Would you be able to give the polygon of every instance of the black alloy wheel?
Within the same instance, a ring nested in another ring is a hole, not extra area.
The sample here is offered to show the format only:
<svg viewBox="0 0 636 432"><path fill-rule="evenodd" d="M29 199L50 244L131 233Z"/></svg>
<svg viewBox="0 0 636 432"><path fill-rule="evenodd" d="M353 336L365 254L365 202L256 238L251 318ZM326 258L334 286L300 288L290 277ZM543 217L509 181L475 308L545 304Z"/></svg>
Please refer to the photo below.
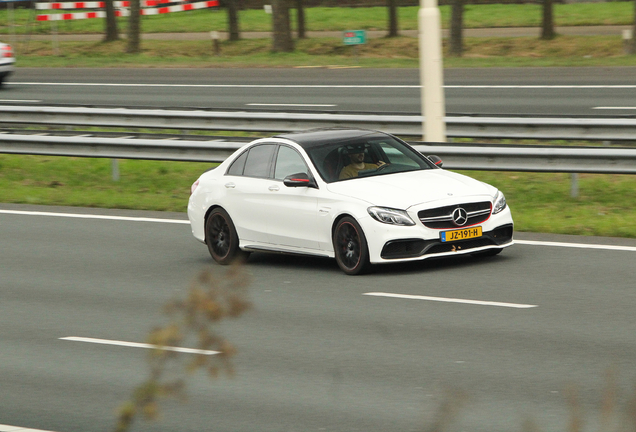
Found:
<svg viewBox="0 0 636 432"><path fill-rule="evenodd" d="M206 222L205 231L206 229L206 243L210 253L214 260L220 264L225 265L229 264L239 257L243 258L247 256L239 248L239 239L232 221L226 211L221 208L216 208L210 214Z"/></svg>
<svg viewBox="0 0 636 432"><path fill-rule="evenodd" d="M358 275L368 271L370 265L368 248L366 239L362 230L358 223L352 217L345 217L338 222L334 231L333 240L334 251L337 262L342 271L349 275Z"/></svg>

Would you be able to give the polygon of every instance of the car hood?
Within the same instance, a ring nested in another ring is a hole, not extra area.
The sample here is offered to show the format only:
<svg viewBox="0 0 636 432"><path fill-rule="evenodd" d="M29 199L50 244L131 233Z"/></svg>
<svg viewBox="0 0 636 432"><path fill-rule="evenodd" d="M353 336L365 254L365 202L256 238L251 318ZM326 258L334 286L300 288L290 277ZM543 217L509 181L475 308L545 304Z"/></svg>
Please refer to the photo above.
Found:
<svg viewBox="0 0 636 432"><path fill-rule="evenodd" d="M372 205L387 207L406 210L410 207L437 201L456 201L471 197L482 197L487 196L489 200L496 192L496 188L466 176L439 169L419 171L383 175L365 178L359 178L328 184L328 190L333 193L365 201Z"/></svg>

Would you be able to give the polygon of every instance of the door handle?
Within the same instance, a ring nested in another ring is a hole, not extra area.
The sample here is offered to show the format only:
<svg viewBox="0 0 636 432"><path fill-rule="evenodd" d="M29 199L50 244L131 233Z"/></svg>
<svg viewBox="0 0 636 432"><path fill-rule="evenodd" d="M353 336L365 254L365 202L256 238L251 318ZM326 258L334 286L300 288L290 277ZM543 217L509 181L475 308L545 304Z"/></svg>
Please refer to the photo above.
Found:
<svg viewBox="0 0 636 432"><path fill-rule="evenodd" d="M225 186L226 188L231 189L236 187L237 186L233 183L226 183Z"/></svg>
<svg viewBox="0 0 636 432"><path fill-rule="evenodd" d="M273 191L273 192L278 191L280 190L279 186L275 185L270 185L272 186L269 186L268 190Z"/></svg>

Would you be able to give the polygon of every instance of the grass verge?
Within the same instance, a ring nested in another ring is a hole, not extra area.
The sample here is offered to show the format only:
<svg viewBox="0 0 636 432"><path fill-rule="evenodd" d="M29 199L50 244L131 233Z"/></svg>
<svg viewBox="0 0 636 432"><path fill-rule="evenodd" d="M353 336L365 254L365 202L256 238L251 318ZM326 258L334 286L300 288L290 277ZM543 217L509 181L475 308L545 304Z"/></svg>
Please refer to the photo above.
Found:
<svg viewBox="0 0 636 432"><path fill-rule="evenodd" d="M305 9L306 29L310 31L341 31L349 29L386 30L388 19L386 7L355 8L339 7L317 7ZM465 28L521 27L536 27L541 25L542 9L541 4L517 4L465 5L464 22ZM554 5L554 21L557 26L609 25L628 25L632 23L634 15L632 2L605 2L601 3L575 3ZM225 10L207 9L201 10L146 16L142 17L142 31L149 33L169 33L223 31L227 29L227 14ZM52 23L34 21L30 11L26 9L16 9L12 17L6 9L0 11L0 34L49 34L52 30ZM262 10L263 9L239 11L239 26L241 31L271 31L273 18ZM63 20L57 23L57 31L64 34L79 33L104 33L104 19ZM419 7L399 7L398 12L398 19L400 30L413 30L418 28L417 16ZM451 10L450 6L440 6L442 26L447 28L450 20ZM118 18L118 27L124 34L128 22L127 18ZM37 14L55 13L59 12L42 10ZM295 14L292 10L292 22L295 18Z"/></svg>
<svg viewBox="0 0 636 432"><path fill-rule="evenodd" d="M345 67L386 68L419 68L418 42L415 38L400 37L372 39L355 50L350 46L343 46L341 39L331 38L308 39L297 41L295 53L272 53L270 39L248 39L235 42L221 42L221 56L215 56L210 41L173 41L147 40L143 42L141 54L125 54L125 41L108 43L94 42L63 42L59 44L60 54L56 56L52 41L33 41L21 48L17 63L21 67L256 67ZM618 36L560 36L550 42L530 37L506 38L466 38L464 57L444 56L444 66L448 68L459 67L519 67L552 66L636 66L636 56L624 54L622 39ZM444 52L447 53L447 41L444 41Z"/></svg>
<svg viewBox="0 0 636 432"><path fill-rule="evenodd" d="M34 156L0 155L0 202L167 211L185 212L191 184L210 165L203 163L126 160L119 161L120 180L116 182L111 179L111 161L107 159L94 159ZM488 172L463 172L463 173L489 183L504 191L512 211L518 231L636 238L636 202L630 198L636 188L636 177L625 175L579 175L580 196L571 199L569 175L546 173Z"/></svg>

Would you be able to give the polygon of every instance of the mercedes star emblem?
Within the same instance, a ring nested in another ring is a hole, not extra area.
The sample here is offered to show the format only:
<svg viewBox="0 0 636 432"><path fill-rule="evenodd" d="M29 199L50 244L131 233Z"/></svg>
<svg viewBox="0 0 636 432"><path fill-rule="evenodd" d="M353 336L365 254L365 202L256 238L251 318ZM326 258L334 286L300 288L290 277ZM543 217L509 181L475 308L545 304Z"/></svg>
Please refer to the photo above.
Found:
<svg viewBox="0 0 636 432"><path fill-rule="evenodd" d="M453 222L456 226L462 226L466 224L468 219L468 216L466 210L460 207L454 210L451 215Z"/></svg>

